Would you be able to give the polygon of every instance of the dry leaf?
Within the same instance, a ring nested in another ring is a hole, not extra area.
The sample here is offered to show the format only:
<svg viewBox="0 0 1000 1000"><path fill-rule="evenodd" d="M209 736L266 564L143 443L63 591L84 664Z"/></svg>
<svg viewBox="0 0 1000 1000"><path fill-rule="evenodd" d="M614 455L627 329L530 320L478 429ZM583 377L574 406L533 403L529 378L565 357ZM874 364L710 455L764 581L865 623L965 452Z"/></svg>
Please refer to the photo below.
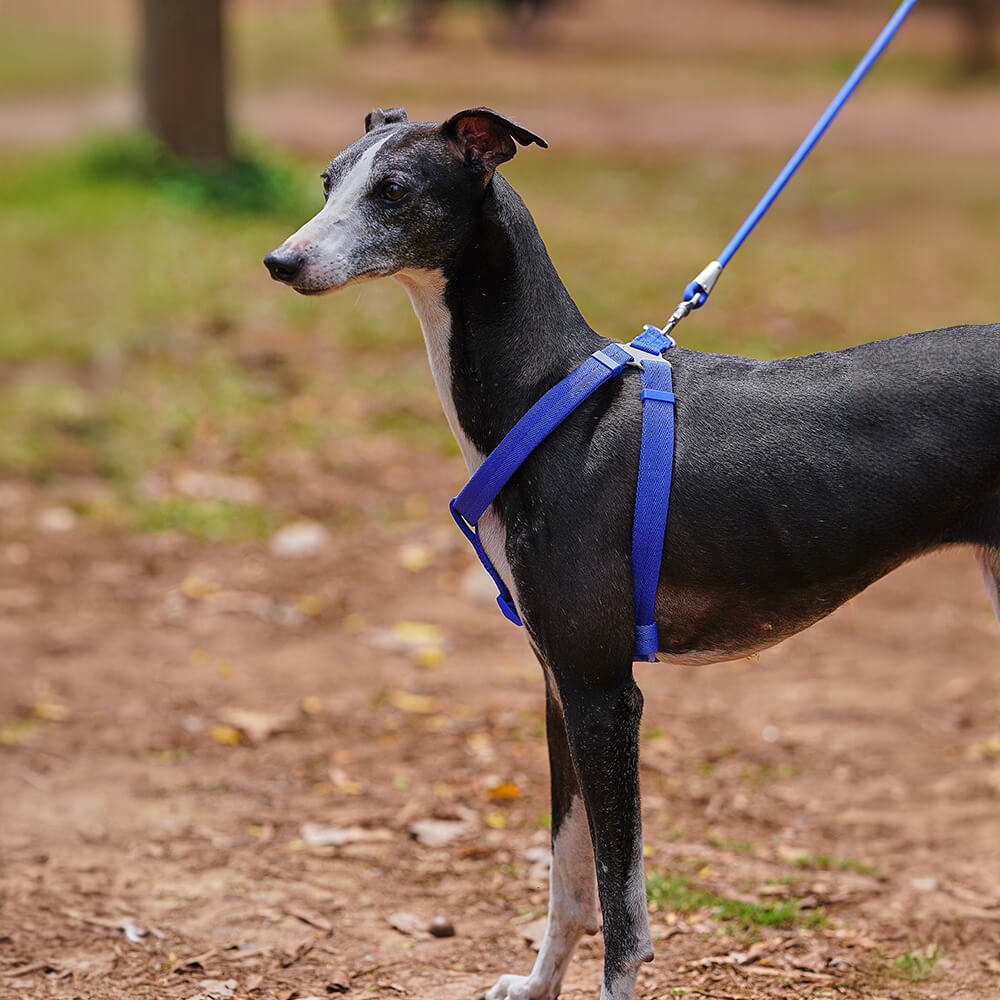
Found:
<svg viewBox="0 0 1000 1000"><path fill-rule="evenodd" d="M430 939L431 935L427 928L427 923L415 914L407 912L397 912L390 915L388 919L391 926L401 933L419 939Z"/></svg>
<svg viewBox="0 0 1000 1000"><path fill-rule="evenodd" d="M219 720L227 726L239 730L253 744L262 742L274 734L287 731L292 725L297 717L296 710L286 710L275 713L252 710L236 707L226 707L219 712Z"/></svg>
<svg viewBox="0 0 1000 1000"><path fill-rule="evenodd" d="M364 828L357 826L342 828L307 822L301 825L300 830L302 837L306 844L313 847L332 846L342 846L346 844L364 842L383 842L391 840L393 835L390 830L383 828Z"/></svg>
<svg viewBox="0 0 1000 1000"><path fill-rule="evenodd" d="M350 977L346 969L339 967L330 967L326 972L324 977L325 981L325 988L328 993L345 993L349 991L351 987L351 982Z"/></svg>
<svg viewBox="0 0 1000 1000"><path fill-rule="evenodd" d="M433 697L411 693L398 689L391 689L386 694L386 699L392 706L409 713L418 714L433 714L437 709L437 702Z"/></svg>
<svg viewBox="0 0 1000 1000"><path fill-rule="evenodd" d="M443 820L430 818L413 822L409 828L411 835L421 844L431 847L439 847L472 833L474 829L473 823L463 820Z"/></svg>
<svg viewBox="0 0 1000 1000"><path fill-rule="evenodd" d="M538 951L544 938L548 922L548 917L542 917L523 925L519 929L519 934L529 945L533 950Z"/></svg>
<svg viewBox="0 0 1000 1000"><path fill-rule="evenodd" d="M202 599L219 592L222 588L218 583L204 579L198 576L192 575L185 579L181 585L181 592L188 598L192 600Z"/></svg>
<svg viewBox="0 0 1000 1000"><path fill-rule="evenodd" d="M520 798L522 794L520 786L513 782L508 781L504 781L492 787L489 792L489 798L494 801L508 800L512 800Z"/></svg>
<svg viewBox="0 0 1000 1000"><path fill-rule="evenodd" d="M223 745L232 746L239 746L242 742L242 735L239 729L229 725L220 725L212 726L211 735L213 740Z"/></svg>
<svg viewBox="0 0 1000 1000"><path fill-rule="evenodd" d="M417 543L409 543L401 546L399 550L399 557L400 563L409 573L419 573L425 570L433 563L433 551L429 546Z"/></svg>
<svg viewBox="0 0 1000 1000"><path fill-rule="evenodd" d="M483 822L488 828L497 830L506 828L508 824L508 819L505 813L497 811L491 811L483 815Z"/></svg>

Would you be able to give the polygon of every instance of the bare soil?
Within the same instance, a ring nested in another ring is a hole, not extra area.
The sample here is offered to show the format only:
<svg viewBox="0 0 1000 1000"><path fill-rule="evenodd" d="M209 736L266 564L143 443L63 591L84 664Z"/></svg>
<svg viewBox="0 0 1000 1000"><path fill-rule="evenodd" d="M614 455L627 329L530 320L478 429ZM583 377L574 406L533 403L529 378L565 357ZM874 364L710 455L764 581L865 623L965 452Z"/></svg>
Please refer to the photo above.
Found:
<svg viewBox="0 0 1000 1000"><path fill-rule="evenodd" d="M53 533L26 532L0 546L0 998L185 998L218 995L258 998L327 997L349 983L351 995L468 1000L506 971L526 971L534 956L523 936L546 908L547 782L541 679L522 635L500 617L443 510L450 488L462 478L457 461L422 458L406 476L402 451L369 476L389 493L423 489L432 513L403 527L368 525L335 536L313 557L277 558L259 544L209 548L179 536L106 537L81 524ZM970 555L954 551L903 568L821 624L755 660L700 668L644 666L637 672L646 697L643 775L648 870L679 873L716 895L764 901L793 897L827 917L824 927L738 929L709 910L652 913L658 959L641 974L639 996L989 998L1000 996L1000 638ZM586 940L563 994L575 1000L598 993L602 945ZM404 620L440 626L442 636L420 655L406 650L383 631ZM436 939L394 930L389 917L401 911L453 921L455 937ZM429 818L467 822L464 833L441 847L424 846L411 836L412 823ZM310 846L302 830L307 822L351 831L342 846Z"/></svg>

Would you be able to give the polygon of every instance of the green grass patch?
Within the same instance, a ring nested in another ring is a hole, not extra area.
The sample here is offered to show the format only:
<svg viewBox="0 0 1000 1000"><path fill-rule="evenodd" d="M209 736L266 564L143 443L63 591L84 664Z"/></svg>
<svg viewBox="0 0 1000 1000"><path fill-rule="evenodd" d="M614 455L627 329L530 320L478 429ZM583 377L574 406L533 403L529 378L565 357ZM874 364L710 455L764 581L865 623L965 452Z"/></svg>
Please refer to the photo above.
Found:
<svg viewBox="0 0 1000 1000"><path fill-rule="evenodd" d="M944 953L942 949L936 945L931 945L924 948L909 950L897 958L893 963L894 970L902 977L912 982L921 982L929 978L935 966Z"/></svg>
<svg viewBox="0 0 1000 1000"><path fill-rule="evenodd" d="M730 851L741 854L749 855L754 854L756 849L754 845L750 842L738 839L733 839L712 833L706 836L707 843L714 847L724 850Z"/></svg>
<svg viewBox="0 0 1000 1000"><path fill-rule="evenodd" d="M171 496L157 501L140 501L135 504L129 515L129 527L133 530L144 532L180 531L206 542L223 543L263 539L269 537L279 524L279 515L263 506L238 504L224 501L192 499L180 496Z"/></svg>
<svg viewBox="0 0 1000 1000"><path fill-rule="evenodd" d="M675 874L650 873L646 879L647 903L659 909L687 914L709 909L713 918L743 933L750 933L762 927L799 927L817 929L826 925L826 915L817 910L803 911L798 900L786 900L764 903L743 901L720 895L694 886L686 876Z"/></svg>
<svg viewBox="0 0 1000 1000"><path fill-rule="evenodd" d="M863 875L877 876L878 872L877 867L854 858L835 858L821 854L807 854L796 857L793 862L794 866L801 869L828 871L852 872Z"/></svg>
<svg viewBox="0 0 1000 1000"><path fill-rule="evenodd" d="M292 168L272 155L250 149L238 150L228 164L214 166L182 160L170 153L165 146L150 134L129 132L104 137L85 149L80 161L83 174L98 182L115 182L138 185L191 207L251 214L289 214L309 211L304 194Z"/></svg>

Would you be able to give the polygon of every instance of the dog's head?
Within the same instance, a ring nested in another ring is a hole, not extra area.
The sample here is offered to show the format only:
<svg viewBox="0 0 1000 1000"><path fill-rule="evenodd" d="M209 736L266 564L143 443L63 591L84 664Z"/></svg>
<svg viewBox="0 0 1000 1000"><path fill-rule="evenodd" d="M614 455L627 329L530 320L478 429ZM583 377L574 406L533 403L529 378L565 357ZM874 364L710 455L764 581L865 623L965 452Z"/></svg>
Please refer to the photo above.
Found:
<svg viewBox="0 0 1000 1000"><path fill-rule="evenodd" d="M323 294L354 282L394 274L405 269L440 269L462 240L499 164L515 156L516 143L547 145L543 139L489 108L463 110L443 123L410 123L403 108L386 110L376 109L365 118L366 133L336 157L322 174L325 203L321 211L263 260L273 278L304 294Z"/></svg>

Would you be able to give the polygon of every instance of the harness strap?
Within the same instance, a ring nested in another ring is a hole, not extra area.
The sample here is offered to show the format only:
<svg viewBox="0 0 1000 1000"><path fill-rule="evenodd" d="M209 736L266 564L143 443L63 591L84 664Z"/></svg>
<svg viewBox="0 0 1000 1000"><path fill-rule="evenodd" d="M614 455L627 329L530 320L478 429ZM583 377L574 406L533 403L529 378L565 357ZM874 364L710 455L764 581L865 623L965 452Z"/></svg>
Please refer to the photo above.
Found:
<svg viewBox="0 0 1000 1000"><path fill-rule="evenodd" d="M549 390L527 411L483 462L460 493L449 503L451 513L462 532L473 546L482 564L498 587L497 603L505 617L516 625L523 624L513 602L512 595L487 556L480 539L478 522L486 510L534 448L579 405L600 386L633 362L633 356L619 344L611 344L592 355L576 369Z"/></svg>
<svg viewBox="0 0 1000 1000"><path fill-rule="evenodd" d="M633 529L632 553L633 583L636 623L636 661L653 662L659 647L655 613L655 603L668 515L674 448L674 407L676 398L672 390L672 371L668 361L658 357L644 360L642 379L642 424L639 467Z"/></svg>
<svg viewBox="0 0 1000 1000"><path fill-rule="evenodd" d="M535 447L600 386L631 364L643 369L642 388L643 423L635 519L633 527L633 581L637 624L636 660L653 660L658 647L655 619L655 601L668 509L673 457L673 396L670 366L660 355L675 344L672 337L649 325L627 348L614 342L597 351L561 381L551 388L527 411L489 455L449 506L453 517L499 590L497 602L504 616L516 625L523 625L510 592L486 553L479 533L479 519Z"/></svg>

